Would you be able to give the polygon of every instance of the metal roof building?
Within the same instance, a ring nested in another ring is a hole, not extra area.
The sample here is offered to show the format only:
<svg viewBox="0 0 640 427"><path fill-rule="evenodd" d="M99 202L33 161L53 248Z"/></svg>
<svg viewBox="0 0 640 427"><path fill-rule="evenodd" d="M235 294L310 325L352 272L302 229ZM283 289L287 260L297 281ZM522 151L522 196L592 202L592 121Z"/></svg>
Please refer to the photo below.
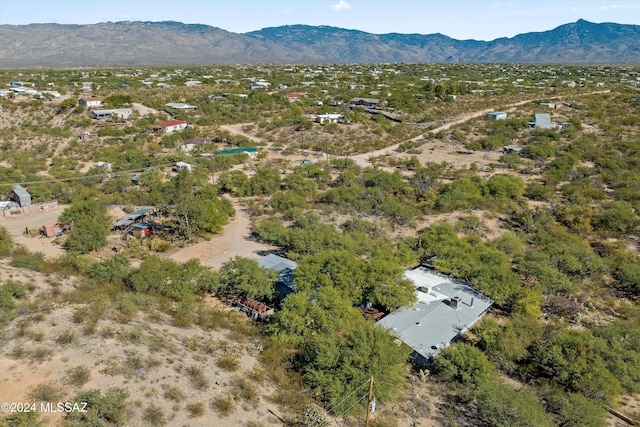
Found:
<svg viewBox="0 0 640 427"><path fill-rule="evenodd" d="M137 223L144 219L149 217L157 212L157 207L151 206L149 207L144 207L122 217L114 223L114 228L120 228L129 226L129 225Z"/></svg>
<svg viewBox="0 0 640 427"><path fill-rule="evenodd" d="M404 277L413 282L416 289L417 302L411 307L403 307L398 309L381 319L378 323L389 331L414 350L412 357L414 363L422 364L456 340L458 336L473 326L489 309L492 305L493 301L474 290L470 285L441 274L422 266L405 271Z"/></svg>
<svg viewBox="0 0 640 427"><path fill-rule="evenodd" d="M31 195L20 185L14 185L11 194L9 198L20 205L20 207L31 205Z"/></svg>
<svg viewBox="0 0 640 427"><path fill-rule="evenodd" d="M276 289L279 301L281 301L288 295L297 291L297 289L293 282L293 271L297 268L298 264L294 261L288 259L274 254L270 254L257 260L258 264L264 268L274 270L280 272L276 284Z"/></svg>
<svg viewBox="0 0 640 427"><path fill-rule="evenodd" d="M495 111L497 112L489 112L487 115L494 120L506 120L507 118L507 113L505 112Z"/></svg>
<svg viewBox="0 0 640 427"><path fill-rule="evenodd" d="M542 129L551 129L553 126L551 119L550 114L546 113L539 113L534 115L533 119L529 123L531 126Z"/></svg>

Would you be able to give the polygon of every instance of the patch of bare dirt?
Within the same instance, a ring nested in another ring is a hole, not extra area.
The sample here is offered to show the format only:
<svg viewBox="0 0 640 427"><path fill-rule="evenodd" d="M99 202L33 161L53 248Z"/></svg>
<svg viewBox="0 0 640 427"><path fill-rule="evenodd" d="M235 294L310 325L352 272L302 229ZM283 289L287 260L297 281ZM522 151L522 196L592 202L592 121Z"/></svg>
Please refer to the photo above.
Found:
<svg viewBox="0 0 640 427"><path fill-rule="evenodd" d="M202 265L218 269L227 261L236 256L240 256L255 259L259 258L259 252L273 250L277 247L257 242L252 236L251 222L246 209L237 203L234 203L236 214L224 228L220 233L212 237L211 240L199 243L183 248L171 253L168 257L177 262L185 262L191 259L199 259Z"/></svg>

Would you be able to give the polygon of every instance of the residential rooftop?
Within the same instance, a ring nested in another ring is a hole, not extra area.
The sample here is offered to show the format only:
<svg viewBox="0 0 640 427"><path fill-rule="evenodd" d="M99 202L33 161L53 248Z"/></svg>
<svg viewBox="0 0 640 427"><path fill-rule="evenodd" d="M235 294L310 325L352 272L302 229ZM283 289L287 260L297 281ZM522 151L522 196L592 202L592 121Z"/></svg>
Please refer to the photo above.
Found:
<svg viewBox="0 0 640 427"><path fill-rule="evenodd" d="M414 269L405 271L404 277L412 281L416 289L417 302L413 306L400 308L381 319L378 323L389 331L414 350L413 358L416 363L421 363L432 358L442 349L446 347L456 340L458 336L473 326L489 309L492 305L493 301L477 292L468 284L437 272L426 267L421 266Z"/></svg>

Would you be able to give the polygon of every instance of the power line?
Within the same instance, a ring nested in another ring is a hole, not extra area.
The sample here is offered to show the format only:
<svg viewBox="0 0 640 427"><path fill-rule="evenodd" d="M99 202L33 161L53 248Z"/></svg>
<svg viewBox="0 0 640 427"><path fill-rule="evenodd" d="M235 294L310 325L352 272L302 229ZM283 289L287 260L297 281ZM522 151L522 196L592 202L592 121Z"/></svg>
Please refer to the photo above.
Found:
<svg viewBox="0 0 640 427"><path fill-rule="evenodd" d="M334 409L345 401L356 393L356 392L369 383L369 380L366 380L362 385L357 388L347 396L344 398L339 402L329 409L329 411L330 413L334 411Z"/></svg>
<svg viewBox="0 0 640 427"><path fill-rule="evenodd" d="M355 406L361 402L366 398L368 397L368 390L360 399L355 402L348 408L340 414L335 416L337 418L341 417Z"/></svg>
<svg viewBox="0 0 640 427"><path fill-rule="evenodd" d="M141 172L156 168L165 167L173 165L173 163L167 163L169 164L164 164L152 166L129 170L114 172L110 172L98 174L81 176L80 177L60 178L51 179L34 181L28 181L9 183L0 183L0 186L26 185L47 183L72 181L105 177L116 176L134 172Z"/></svg>

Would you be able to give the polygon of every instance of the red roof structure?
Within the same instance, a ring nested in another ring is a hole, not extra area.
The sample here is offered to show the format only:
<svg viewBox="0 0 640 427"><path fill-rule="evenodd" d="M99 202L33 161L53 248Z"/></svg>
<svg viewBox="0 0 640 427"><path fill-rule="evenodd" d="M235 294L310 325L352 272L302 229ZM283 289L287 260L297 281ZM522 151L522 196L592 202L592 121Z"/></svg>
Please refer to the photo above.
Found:
<svg viewBox="0 0 640 427"><path fill-rule="evenodd" d="M178 121L173 121L162 123L158 125L156 125L153 127L161 128L173 126L181 124L185 124L187 122L180 120L176 120Z"/></svg>

